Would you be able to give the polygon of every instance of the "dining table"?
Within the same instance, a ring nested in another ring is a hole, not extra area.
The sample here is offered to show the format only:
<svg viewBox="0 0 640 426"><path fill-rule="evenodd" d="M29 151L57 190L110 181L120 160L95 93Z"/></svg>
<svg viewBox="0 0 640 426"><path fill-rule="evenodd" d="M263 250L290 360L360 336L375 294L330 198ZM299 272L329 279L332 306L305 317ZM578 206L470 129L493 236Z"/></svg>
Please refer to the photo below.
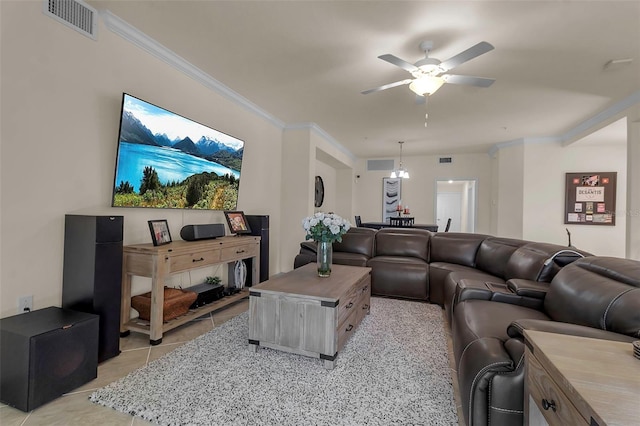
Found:
<svg viewBox="0 0 640 426"><path fill-rule="evenodd" d="M375 229L390 228L398 228L409 229L413 228L418 229L424 229L433 232L438 232L438 224L419 224L415 223L410 226L393 226L388 222L364 222L360 225L363 227Z"/></svg>

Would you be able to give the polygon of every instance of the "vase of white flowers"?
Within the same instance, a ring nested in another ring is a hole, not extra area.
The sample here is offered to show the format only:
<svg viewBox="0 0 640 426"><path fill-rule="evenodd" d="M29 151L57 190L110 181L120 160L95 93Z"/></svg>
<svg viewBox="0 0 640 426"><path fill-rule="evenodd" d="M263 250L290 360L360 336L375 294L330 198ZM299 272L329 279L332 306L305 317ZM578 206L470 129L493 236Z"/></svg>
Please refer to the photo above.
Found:
<svg viewBox="0 0 640 426"><path fill-rule="evenodd" d="M319 277L326 277L330 276L332 259L332 243L336 241L341 242L342 236L350 229L351 225L348 221L335 214L318 212L311 216L304 219L302 223L303 227L306 232L306 239L313 239L317 244L317 269Z"/></svg>
<svg viewBox="0 0 640 426"><path fill-rule="evenodd" d="M317 244L317 260L316 258L318 276L323 277L329 277L331 273L332 257L332 243L327 241L318 241Z"/></svg>

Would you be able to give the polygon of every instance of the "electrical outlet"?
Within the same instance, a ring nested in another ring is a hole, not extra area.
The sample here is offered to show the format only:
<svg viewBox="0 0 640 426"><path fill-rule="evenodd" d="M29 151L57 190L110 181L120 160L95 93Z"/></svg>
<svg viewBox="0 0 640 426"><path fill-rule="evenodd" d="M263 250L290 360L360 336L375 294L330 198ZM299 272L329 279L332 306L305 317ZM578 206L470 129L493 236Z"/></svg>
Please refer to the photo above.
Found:
<svg viewBox="0 0 640 426"><path fill-rule="evenodd" d="M29 312L33 310L33 297L34 296L31 295L27 296L23 296L19 298L18 299L18 313L24 313Z"/></svg>

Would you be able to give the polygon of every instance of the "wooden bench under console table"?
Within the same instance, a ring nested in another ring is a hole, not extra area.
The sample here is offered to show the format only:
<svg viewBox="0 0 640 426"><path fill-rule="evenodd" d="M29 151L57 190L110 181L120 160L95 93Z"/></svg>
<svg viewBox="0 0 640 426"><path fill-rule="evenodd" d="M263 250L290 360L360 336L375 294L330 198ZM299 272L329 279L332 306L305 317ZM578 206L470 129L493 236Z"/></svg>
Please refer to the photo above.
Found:
<svg viewBox="0 0 640 426"><path fill-rule="evenodd" d="M248 297L249 293L246 289L206 305L190 310L187 314L163 323L163 312L165 279L170 275L206 267L252 258L252 286L258 283L259 272L260 236L228 236L214 239L197 241L175 241L165 245L155 246L151 243L145 244L128 245L123 247L123 270L121 319L120 328L121 336L126 336L132 330L150 335L151 344L156 345L162 342L163 333L186 323L193 319ZM131 279L133 275L152 278L150 320L131 319L130 315L131 303Z"/></svg>

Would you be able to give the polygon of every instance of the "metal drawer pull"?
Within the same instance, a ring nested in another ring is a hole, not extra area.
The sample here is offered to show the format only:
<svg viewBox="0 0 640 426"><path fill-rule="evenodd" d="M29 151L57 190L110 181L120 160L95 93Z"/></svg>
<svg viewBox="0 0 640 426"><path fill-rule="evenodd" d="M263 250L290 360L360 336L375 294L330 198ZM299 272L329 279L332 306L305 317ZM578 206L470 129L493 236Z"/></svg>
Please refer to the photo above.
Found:
<svg viewBox="0 0 640 426"><path fill-rule="evenodd" d="M542 407L544 410L548 410L551 409L554 413L556 410L556 404L554 400L549 401L546 399L542 399Z"/></svg>
<svg viewBox="0 0 640 426"><path fill-rule="evenodd" d="M204 261L204 258L202 257L199 259L192 259L192 262L195 262L193 263L197 262Z"/></svg>
<svg viewBox="0 0 640 426"><path fill-rule="evenodd" d="M245 251L243 248L242 250L238 250L237 249L236 254L240 254L245 252Z"/></svg>
<svg viewBox="0 0 640 426"><path fill-rule="evenodd" d="M352 330L354 326L351 324L348 324L350 325L346 328L345 332L346 330L347 332Z"/></svg>
<svg viewBox="0 0 640 426"><path fill-rule="evenodd" d="M352 307L353 306L353 302L351 302L344 308L348 309Z"/></svg>

